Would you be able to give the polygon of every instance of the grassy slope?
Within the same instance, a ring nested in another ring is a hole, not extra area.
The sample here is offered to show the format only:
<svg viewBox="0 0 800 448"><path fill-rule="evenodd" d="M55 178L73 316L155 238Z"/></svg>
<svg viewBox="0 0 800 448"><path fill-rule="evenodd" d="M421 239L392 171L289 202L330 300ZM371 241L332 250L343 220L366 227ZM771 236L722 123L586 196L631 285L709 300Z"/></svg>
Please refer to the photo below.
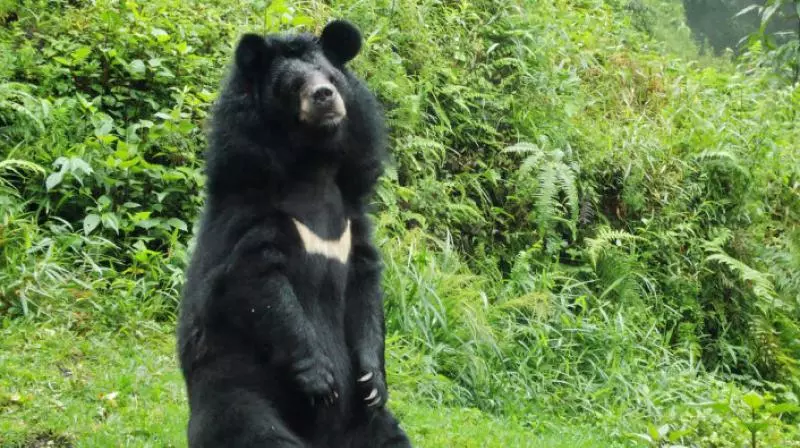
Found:
<svg viewBox="0 0 800 448"><path fill-rule="evenodd" d="M171 327L144 323L138 328L115 333L97 332L82 334L62 325L43 326L20 322L0 331L0 446L34 446L52 441L55 446L84 446L88 447L123 446L185 446L186 400L181 377L176 365ZM536 422L543 430L535 432L522 422L497 418L473 409L444 407L436 408L419 404L410 393L398 389L394 394L391 406L401 419L416 444L425 447L508 447L512 446L571 447L612 446L611 442L571 423Z"/></svg>

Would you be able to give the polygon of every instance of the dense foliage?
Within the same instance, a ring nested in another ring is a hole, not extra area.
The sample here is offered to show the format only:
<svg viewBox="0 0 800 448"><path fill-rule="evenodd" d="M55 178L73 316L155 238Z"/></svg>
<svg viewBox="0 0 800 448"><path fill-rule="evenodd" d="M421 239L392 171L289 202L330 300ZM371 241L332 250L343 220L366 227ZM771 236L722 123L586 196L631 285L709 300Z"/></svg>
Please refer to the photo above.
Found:
<svg viewBox="0 0 800 448"><path fill-rule="evenodd" d="M47 328L66 340L111 332L122 335L172 327L203 184L204 123L237 36L245 30L319 29L331 16L350 18L364 29L367 49L354 66L385 103L392 131L393 165L379 187L375 218L385 259L390 381L395 384L397 404L413 417L416 407L476 408L538 434L564 421L599 425L612 443L731 447L757 442L767 446L799 446L800 323L800 88L774 69L758 39L736 59L689 59L698 53L684 24L681 2L636 0L417 2L287 1L0 1L0 316L7 336ZM60 407L22 399L34 381L13 378L0 361L0 435L15 443L49 431L77 440L94 429L52 422ZM424 426L411 424L408 431L426 446L449 446ZM28 358L19 345L9 345L0 357L12 366Z"/></svg>

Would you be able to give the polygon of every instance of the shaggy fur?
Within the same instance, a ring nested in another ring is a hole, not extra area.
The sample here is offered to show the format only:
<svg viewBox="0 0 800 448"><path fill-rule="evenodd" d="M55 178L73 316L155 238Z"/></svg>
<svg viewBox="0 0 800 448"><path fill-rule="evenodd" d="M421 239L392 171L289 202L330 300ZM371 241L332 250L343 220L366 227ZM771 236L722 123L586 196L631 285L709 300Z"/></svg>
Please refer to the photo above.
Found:
<svg viewBox="0 0 800 448"><path fill-rule="evenodd" d="M305 35L244 36L236 49L236 61L214 108L207 158L207 198L182 299L177 346L189 396L190 418L188 431L190 447L351 447L410 446L407 438L385 406L388 395L385 381L383 304L380 286L381 266L366 213L367 203L382 169L386 138L380 107L368 88L343 66L359 52L362 37L352 25L341 21L329 23L320 37Z"/></svg>

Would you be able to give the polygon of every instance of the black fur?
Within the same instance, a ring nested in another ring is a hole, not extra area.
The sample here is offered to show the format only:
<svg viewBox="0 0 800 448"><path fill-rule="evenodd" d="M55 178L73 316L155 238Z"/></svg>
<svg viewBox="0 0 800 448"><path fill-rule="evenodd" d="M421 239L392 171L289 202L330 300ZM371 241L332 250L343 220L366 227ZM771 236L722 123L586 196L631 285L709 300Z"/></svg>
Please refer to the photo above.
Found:
<svg viewBox="0 0 800 448"><path fill-rule="evenodd" d="M359 32L347 22L334 22L326 27L320 38L310 35L244 36L237 47L234 65L214 109L207 158L207 199L185 285L178 332L178 350L189 396L190 418L188 433L190 447L353 447L410 446L407 438L385 406L387 398L384 361L384 316L380 285L381 267L379 255L371 240L371 225L366 215L368 200L381 173L386 140L381 110L372 93L342 65L354 57L362 45ZM305 251L292 219L299 220L322 238L338 238L349 219L353 244L347 264ZM303 121L299 96L313 79L332 83L342 100L347 114L341 122L328 119L334 103L313 102L317 119ZM378 401L365 402L374 388Z"/></svg>

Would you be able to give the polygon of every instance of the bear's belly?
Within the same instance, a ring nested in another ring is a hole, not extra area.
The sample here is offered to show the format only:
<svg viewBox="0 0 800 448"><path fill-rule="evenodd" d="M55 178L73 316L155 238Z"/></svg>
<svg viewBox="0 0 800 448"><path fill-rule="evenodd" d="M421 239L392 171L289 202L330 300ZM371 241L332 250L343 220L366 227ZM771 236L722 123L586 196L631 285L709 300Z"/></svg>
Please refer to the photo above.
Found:
<svg viewBox="0 0 800 448"><path fill-rule="evenodd" d="M323 237L313 231L311 227L296 219L292 219L298 238L290 259L290 278L296 297L303 307L306 317L315 331L317 347L333 361L337 386L340 396L338 412L351 408L350 398L355 380L351 371L350 351L347 346L345 331L346 289L351 247L350 220L345 220L337 237ZM329 231L328 235L337 235L335 231ZM312 226L315 221L308 220Z"/></svg>

